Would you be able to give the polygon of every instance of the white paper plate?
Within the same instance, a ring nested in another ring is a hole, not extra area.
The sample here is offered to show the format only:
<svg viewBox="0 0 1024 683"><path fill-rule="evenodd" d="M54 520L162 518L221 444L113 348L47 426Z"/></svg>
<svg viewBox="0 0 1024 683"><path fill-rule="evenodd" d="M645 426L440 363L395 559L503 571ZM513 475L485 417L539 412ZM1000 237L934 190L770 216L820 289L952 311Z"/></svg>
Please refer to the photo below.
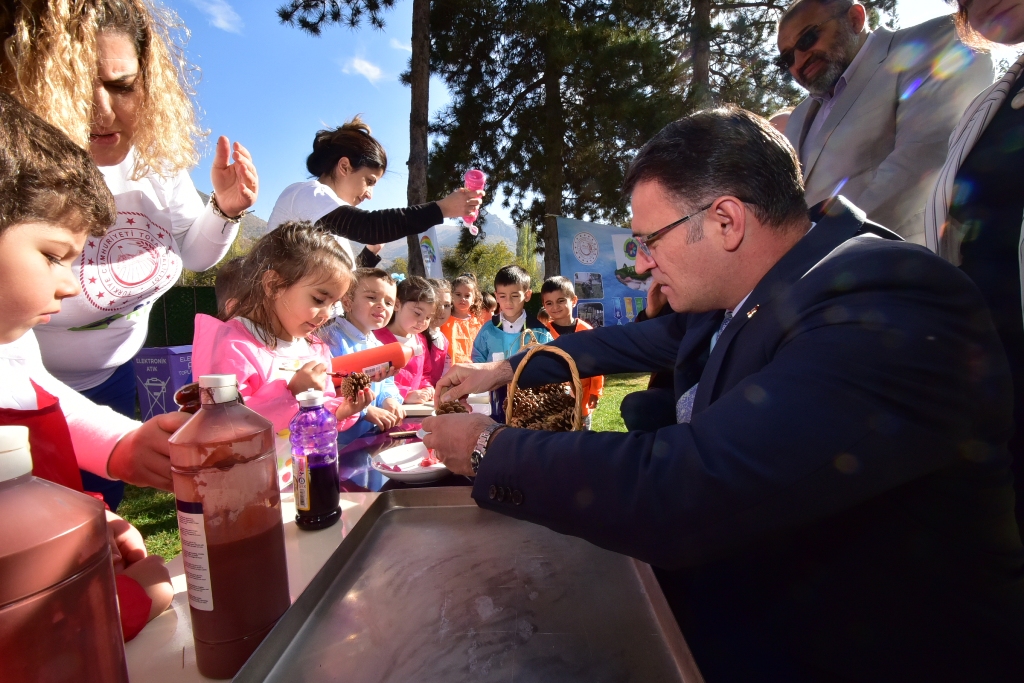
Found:
<svg viewBox="0 0 1024 683"><path fill-rule="evenodd" d="M431 403L415 404L404 404L403 407L407 416L414 417L419 417L432 416L434 413L434 406L432 402Z"/></svg>
<svg viewBox="0 0 1024 683"><path fill-rule="evenodd" d="M417 463L427 456L427 450L422 442L415 442L387 449L373 456L370 464L379 472L389 478L408 483L425 483L438 480L449 474L449 470L441 463L437 463L428 467L422 467ZM398 472L380 467L381 462L390 466L398 465L402 471Z"/></svg>

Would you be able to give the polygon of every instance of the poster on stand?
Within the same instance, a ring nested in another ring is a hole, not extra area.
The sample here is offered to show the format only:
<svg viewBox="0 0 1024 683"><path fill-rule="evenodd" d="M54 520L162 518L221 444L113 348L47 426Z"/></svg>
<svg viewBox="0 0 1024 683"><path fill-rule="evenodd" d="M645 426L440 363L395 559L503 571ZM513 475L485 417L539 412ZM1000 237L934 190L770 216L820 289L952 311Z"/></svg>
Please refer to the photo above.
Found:
<svg viewBox="0 0 1024 683"><path fill-rule="evenodd" d="M418 236L427 278L444 279L441 260L440 243L435 226Z"/></svg>
<svg viewBox="0 0 1024 683"><path fill-rule="evenodd" d="M637 275L635 268L638 245L628 229L607 225L559 217L557 221L559 241L561 275L572 281L578 298L576 315L594 327L630 323L645 307L650 274Z"/></svg>

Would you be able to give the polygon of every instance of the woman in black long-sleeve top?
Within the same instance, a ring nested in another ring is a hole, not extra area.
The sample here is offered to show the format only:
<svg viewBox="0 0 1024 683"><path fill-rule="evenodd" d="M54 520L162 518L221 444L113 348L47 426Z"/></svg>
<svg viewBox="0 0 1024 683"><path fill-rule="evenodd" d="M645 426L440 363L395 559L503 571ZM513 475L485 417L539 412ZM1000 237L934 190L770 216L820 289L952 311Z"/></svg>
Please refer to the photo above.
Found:
<svg viewBox="0 0 1024 683"><path fill-rule="evenodd" d="M479 210L484 192L461 189L438 201L414 207L368 211L357 208L358 204L372 197L373 189L386 170L387 156L382 146L370 133L369 127L357 117L339 128L318 131L314 139L312 152L307 159L307 170L315 178L288 186L281 194L268 221L268 228L272 230L287 221L302 220L317 222L344 240L339 240L358 266L374 266L381 260L377 255L381 244L417 234L443 222L444 218L467 215ZM363 250L356 260L347 239L374 246Z"/></svg>

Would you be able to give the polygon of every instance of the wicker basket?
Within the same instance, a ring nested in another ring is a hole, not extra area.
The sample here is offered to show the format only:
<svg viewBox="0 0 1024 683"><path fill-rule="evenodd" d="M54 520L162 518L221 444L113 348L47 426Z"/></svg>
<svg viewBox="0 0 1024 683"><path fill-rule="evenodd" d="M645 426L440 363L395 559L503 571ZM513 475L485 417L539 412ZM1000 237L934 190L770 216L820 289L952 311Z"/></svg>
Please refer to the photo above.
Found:
<svg viewBox="0 0 1024 683"><path fill-rule="evenodd" d="M567 353L558 348L544 345L537 345L530 348L518 366L508 389L508 395L505 406L506 422L509 426L556 431L580 431L583 425L582 402L583 393L582 385L575 362ZM553 384L533 389L519 389L518 384L521 373L533 356L538 353L551 353L564 359L569 366L572 378L573 396L566 395L566 399L571 399L572 405L568 406L568 401L563 401L556 395L559 391L564 392L564 384ZM532 413L524 408L523 403L535 403L539 402L560 404L558 412L538 415L536 408ZM533 401L523 401L532 397ZM556 427L551 424L558 423Z"/></svg>

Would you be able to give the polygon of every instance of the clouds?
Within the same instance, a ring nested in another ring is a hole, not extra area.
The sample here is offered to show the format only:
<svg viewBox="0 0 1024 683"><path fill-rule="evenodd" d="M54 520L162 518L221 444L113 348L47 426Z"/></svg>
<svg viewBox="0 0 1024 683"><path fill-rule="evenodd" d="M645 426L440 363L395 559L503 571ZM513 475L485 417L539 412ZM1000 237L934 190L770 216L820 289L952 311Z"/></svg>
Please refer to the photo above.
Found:
<svg viewBox="0 0 1024 683"><path fill-rule="evenodd" d="M228 32L239 34L244 25L240 16L226 0L191 0L192 4L206 15L213 26Z"/></svg>
<svg viewBox="0 0 1024 683"><path fill-rule="evenodd" d="M383 72L380 67L360 57L354 57L342 63L342 71L347 74L358 74L364 76L371 84L375 85L383 76Z"/></svg>
<svg viewBox="0 0 1024 683"><path fill-rule="evenodd" d="M411 53L412 51L411 45L402 43L395 38L392 37L390 40L390 47L396 50L403 51Z"/></svg>

